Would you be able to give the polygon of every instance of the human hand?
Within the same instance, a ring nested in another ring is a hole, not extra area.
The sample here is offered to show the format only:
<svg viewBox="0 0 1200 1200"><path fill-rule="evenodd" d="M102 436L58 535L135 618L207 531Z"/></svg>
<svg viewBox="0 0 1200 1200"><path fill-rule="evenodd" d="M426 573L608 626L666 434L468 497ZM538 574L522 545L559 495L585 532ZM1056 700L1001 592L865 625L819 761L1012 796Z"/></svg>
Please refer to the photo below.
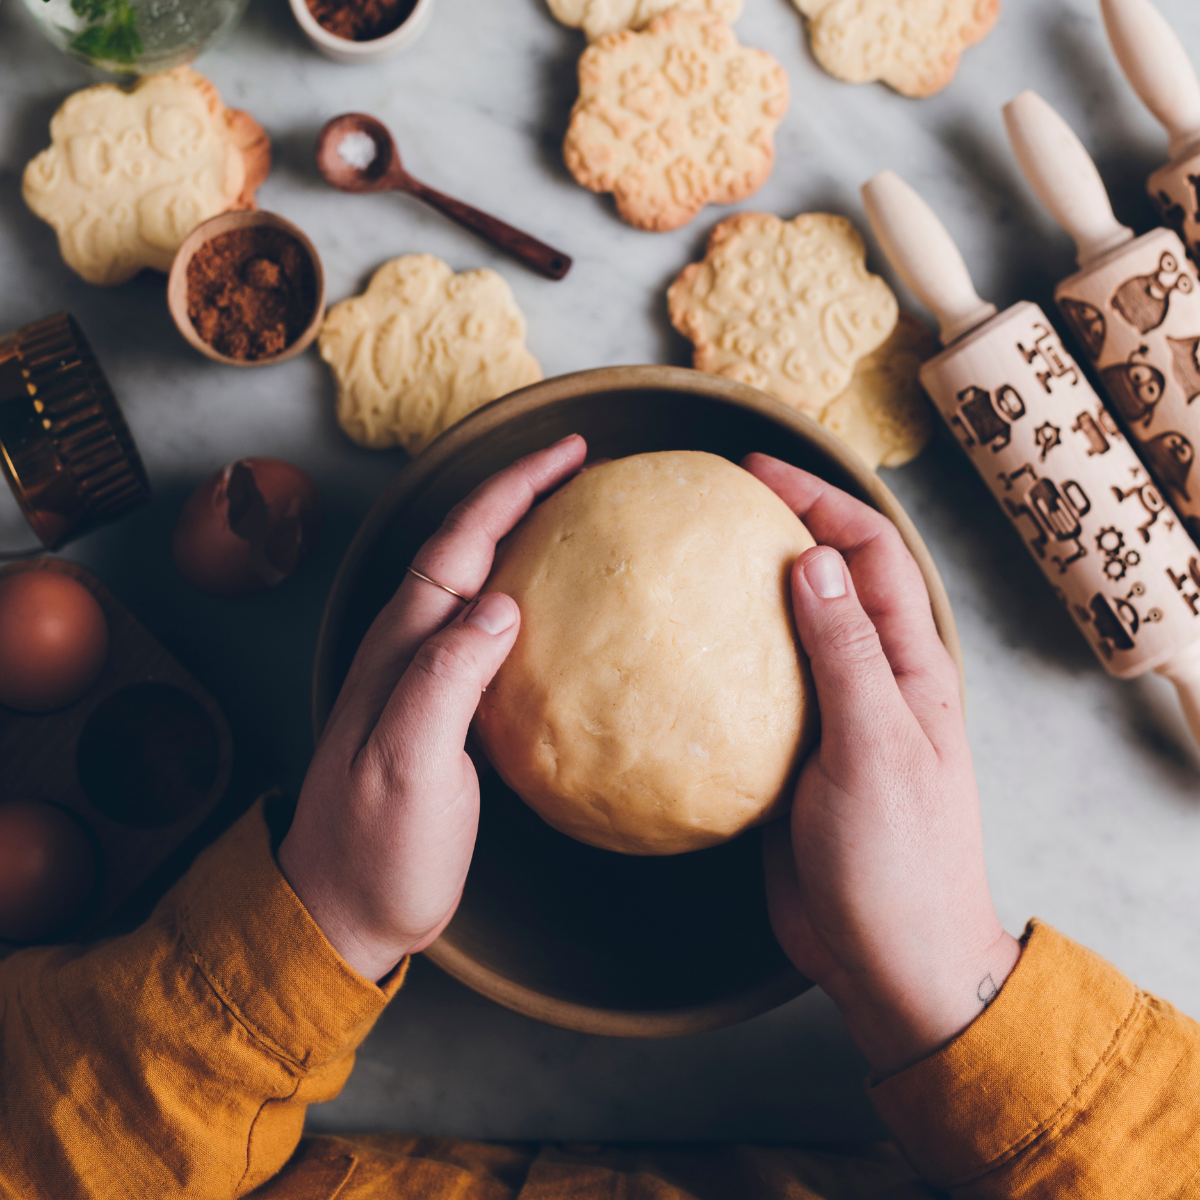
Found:
<svg viewBox="0 0 1200 1200"><path fill-rule="evenodd" d="M1019 957L1020 945L1000 926L986 878L977 787L960 704L958 670L937 634L923 577L893 524L876 511L806 472L754 453L741 464L785 499L819 543L798 559L791 576L793 607L800 640L810 658L822 722L820 743L802 768L790 820L765 830L764 847L769 910L775 934L796 968L823 988L837 1004L852 1035L877 1073L894 1072L932 1052L964 1030L993 999Z"/></svg>
<svg viewBox="0 0 1200 1200"><path fill-rule="evenodd" d="M359 648L310 765L291 828L278 849L278 864L294 891L342 958L367 979L380 980L407 955L427 947L448 924L460 900L475 841L479 806L478 777L463 744L481 695L515 643L521 619L515 601L497 592L469 604L408 573L394 597L375 620ZM418 552L412 567L467 596L474 596L490 574L497 541L513 528L537 499L580 469L587 451L583 438L573 435L493 476L448 514L441 528Z"/></svg>

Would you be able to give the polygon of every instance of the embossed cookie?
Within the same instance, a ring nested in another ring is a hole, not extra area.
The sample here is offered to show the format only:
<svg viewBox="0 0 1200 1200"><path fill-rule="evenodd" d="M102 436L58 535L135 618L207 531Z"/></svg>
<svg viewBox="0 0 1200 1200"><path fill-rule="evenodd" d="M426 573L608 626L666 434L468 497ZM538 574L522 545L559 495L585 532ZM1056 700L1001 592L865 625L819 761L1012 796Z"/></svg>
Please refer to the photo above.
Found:
<svg viewBox="0 0 1200 1200"><path fill-rule="evenodd" d="M819 418L821 425L850 446L872 468L901 466L916 457L926 445L933 431L932 408L918 378L921 365L937 353L941 346L930 330L915 317L902 312L892 334L881 347L860 361L846 390L828 405Z"/></svg>
<svg viewBox="0 0 1200 1200"><path fill-rule="evenodd" d="M712 230L705 259L685 268L667 291L672 324L695 344L694 367L753 385L816 417L849 386L856 364L887 340L897 322L898 305L887 283L866 271L864 242L847 219L825 214L803 214L788 222L769 214L742 213L722 221Z"/></svg>
<svg viewBox="0 0 1200 1200"><path fill-rule="evenodd" d="M855 83L880 80L903 94L917 99L931 96L952 82L963 50L982 40L992 29L1000 12L1000 0L793 0L807 19L813 55L825 70L840 79Z"/></svg>
<svg viewBox="0 0 1200 1200"><path fill-rule="evenodd" d="M264 132L246 113L225 107L212 83L187 66L143 77L130 91L106 83L72 94L50 120L51 145L28 164L23 177L23 197L31 210L55 229L64 262L90 283L105 285L122 284L146 267L168 272L178 246L201 222L230 209L254 207L254 193L270 169L270 144Z"/></svg>
<svg viewBox="0 0 1200 1200"><path fill-rule="evenodd" d="M566 26L582 29L591 42L605 35L627 29L637 30L645 27L655 17L671 9L712 14L731 24L741 15L744 0L547 0L554 17Z"/></svg>
<svg viewBox="0 0 1200 1200"><path fill-rule="evenodd" d="M338 303L328 313L319 338L320 354L333 369L338 389L337 411L339 423L348 436L363 446L380 449L399 445L415 456L441 432L486 403L543 378L540 366L524 345L526 324L506 281L493 270L477 270L458 274L434 256L421 254L400 257L379 267L363 295Z"/></svg>
<svg viewBox="0 0 1200 1200"><path fill-rule="evenodd" d="M707 203L732 203L753 194L767 179L774 164L774 132L788 105L788 82L782 67L765 52L740 46L731 28L717 17L674 10L655 18L643 32L624 31L603 37L584 52L579 61L580 94L574 107L564 146L566 164L578 182L591 190L614 193L619 215L637 228L662 232L684 225Z"/></svg>

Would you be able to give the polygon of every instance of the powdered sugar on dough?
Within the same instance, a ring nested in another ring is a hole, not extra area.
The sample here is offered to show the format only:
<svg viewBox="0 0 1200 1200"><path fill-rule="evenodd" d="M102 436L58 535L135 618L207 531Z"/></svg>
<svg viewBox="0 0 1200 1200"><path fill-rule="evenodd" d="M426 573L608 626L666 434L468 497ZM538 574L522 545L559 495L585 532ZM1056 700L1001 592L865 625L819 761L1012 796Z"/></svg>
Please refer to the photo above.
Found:
<svg viewBox="0 0 1200 1200"><path fill-rule="evenodd" d="M51 145L28 164L23 177L23 197L31 210L55 229L64 261L90 284L121 284L146 267L168 272L179 245L201 222L236 207L253 207L253 192L269 170L270 150L265 134L245 113L225 108L211 82L187 67L145 76L130 92L109 83L88 88L69 96L50 121Z"/></svg>
<svg viewBox="0 0 1200 1200"><path fill-rule="evenodd" d="M909 97L925 98L939 91L952 81L963 50L983 39L993 27L1000 12L1000 0L793 0L809 22L809 35L814 55L823 68L840 79L855 83L880 80Z"/></svg>
<svg viewBox="0 0 1200 1200"><path fill-rule="evenodd" d="M567 165L578 182L591 190L614 193L619 215L637 228L662 232L684 225L708 203L732 203L750 196L768 179L774 163L774 133L788 106L788 82L782 67L767 53L740 46L730 26L716 17L673 10L654 19L645 31L612 33L587 48L579 62L580 93L563 146Z"/></svg>
<svg viewBox="0 0 1200 1200"><path fill-rule="evenodd" d="M657 16L671 9L711 14L731 24L741 15L744 0L547 0L553 16L565 25L583 29L590 42L605 35L627 29L639 30L645 27Z"/></svg>
<svg viewBox="0 0 1200 1200"><path fill-rule="evenodd" d="M824 214L804 214L788 222L769 214L743 213L722 221L712 232L704 261L687 266L667 291L670 317L675 327L695 344L694 367L753 385L816 417L848 386L858 361L884 343L897 323L898 305L886 282L866 270L863 240L847 219Z"/></svg>
<svg viewBox="0 0 1200 1200"><path fill-rule="evenodd" d="M455 274L447 264L430 255L409 255L392 260L375 272L365 293L334 306L329 312L318 341L321 355L333 370L338 388L337 420L349 437L365 447L381 449L399 445L415 456L441 432L484 404L543 378L540 366L525 347L526 322L505 279L491 269Z"/></svg>

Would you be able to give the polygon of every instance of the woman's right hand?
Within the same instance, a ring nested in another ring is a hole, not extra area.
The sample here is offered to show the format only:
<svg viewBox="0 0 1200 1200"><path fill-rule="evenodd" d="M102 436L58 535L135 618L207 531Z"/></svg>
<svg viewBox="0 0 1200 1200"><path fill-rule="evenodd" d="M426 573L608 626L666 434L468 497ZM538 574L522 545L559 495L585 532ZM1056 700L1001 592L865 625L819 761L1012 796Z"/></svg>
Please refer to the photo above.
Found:
<svg viewBox="0 0 1200 1200"><path fill-rule="evenodd" d="M986 879L978 796L960 701L958 672L936 631L924 579L893 524L877 512L807 472L757 453L742 464L784 499L819 542L796 562L792 574L792 600L798 632L811 664L821 716L821 740L801 771L790 820L765 830L764 846L771 925L795 967L823 988L837 1004L852 1035L877 1073L891 1073L925 1056L963 1031L995 997L1020 955L1019 943L1000 926Z"/></svg>

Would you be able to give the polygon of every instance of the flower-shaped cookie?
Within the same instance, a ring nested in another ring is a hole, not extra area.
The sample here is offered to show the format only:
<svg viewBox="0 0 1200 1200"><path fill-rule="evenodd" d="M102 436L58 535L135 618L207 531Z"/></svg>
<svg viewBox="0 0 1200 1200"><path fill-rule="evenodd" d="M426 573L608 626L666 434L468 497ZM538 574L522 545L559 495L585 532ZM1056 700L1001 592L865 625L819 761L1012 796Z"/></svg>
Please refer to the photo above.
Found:
<svg viewBox="0 0 1200 1200"><path fill-rule="evenodd" d="M753 194L767 179L774 164L774 132L788 105L788 79L779 64L765 52L740 46L731 28L717 17L674 10L655 18L644 32L625 31L606 36L589 47L579 60L580 95L574 107L564 146L566 163L577 181L591 190L613 192L620 215L637 228L662 232L684 225L707 203L732 203Z"/></svg>
<svg viewBox="0 0 1200 1200"><path fill-rule="evenodd" d="M506 281L493 270L478 270L457 274L443 261L424 254L404 256L386 263L375 272L365 293L334 306L328 313L319 338L320 353L333 370L338 388L337 417L345 433L362 446L380 449L400 445L415 456L441 432L486 403L542 379L541 367L525 347L526 324Z"/></svg>
<svg viewBox="0 0 1200 1200"><path fill-rule="evenodd" d="M880 80L903 94L915 98L929 97L951 83L963 50L983 39L992 30L1000 10L1000 0L793 0L808 21L812 52L822 67L837 78L856 83Z"/></svg>
<svg viewBox="0 0 1200 1200"><path fill-rule="evenodd" d="M686 266L668 290L671 323L695 344L695 368L748 383L816 417L846 388L858 361L884 343L897 323L898 305L886 282L866 270L863 240L847 219L824 214L803 214L790 221L762 213L742 213L720 222L711 233L705 260Z"/></svg>
<svg viewBox="0 0 1200 1200"><path fill-rule="evenodd" d="M270 145L264 132L246 113L224 107L213 84L191 69L184 67L143 77L130 92L109 83L88 88L69 96L50 123L52 145L29 162L23 177L23 197L31 210L55 229L64 262L91 284L122 284L146 267L168 272L179 244L202 222L229 209L254 207L254 192L270 170Z"/></svg>
<svg viewBox="0 0 1200 1200"><path fill-rule="evenodd" d="M873 469L879 466L896 467L913 460L926 445L932 433L932 408L919 380L920 366L939 351L937 339L916 317L901 312L894 332L880 348L860 361L846 391L832 401L820 415L820 424L851 447Z"/></svg>
<svg viewBox="0 0 1200 1200"><path fill-rule="evenodd" d="M637 30L645 27L657 16L671 9L712 14L729 23L736 21L742 12L743 0L547 0L554 17L565 25L583 30L590 42L605 35L627 29Z"/></svg>

